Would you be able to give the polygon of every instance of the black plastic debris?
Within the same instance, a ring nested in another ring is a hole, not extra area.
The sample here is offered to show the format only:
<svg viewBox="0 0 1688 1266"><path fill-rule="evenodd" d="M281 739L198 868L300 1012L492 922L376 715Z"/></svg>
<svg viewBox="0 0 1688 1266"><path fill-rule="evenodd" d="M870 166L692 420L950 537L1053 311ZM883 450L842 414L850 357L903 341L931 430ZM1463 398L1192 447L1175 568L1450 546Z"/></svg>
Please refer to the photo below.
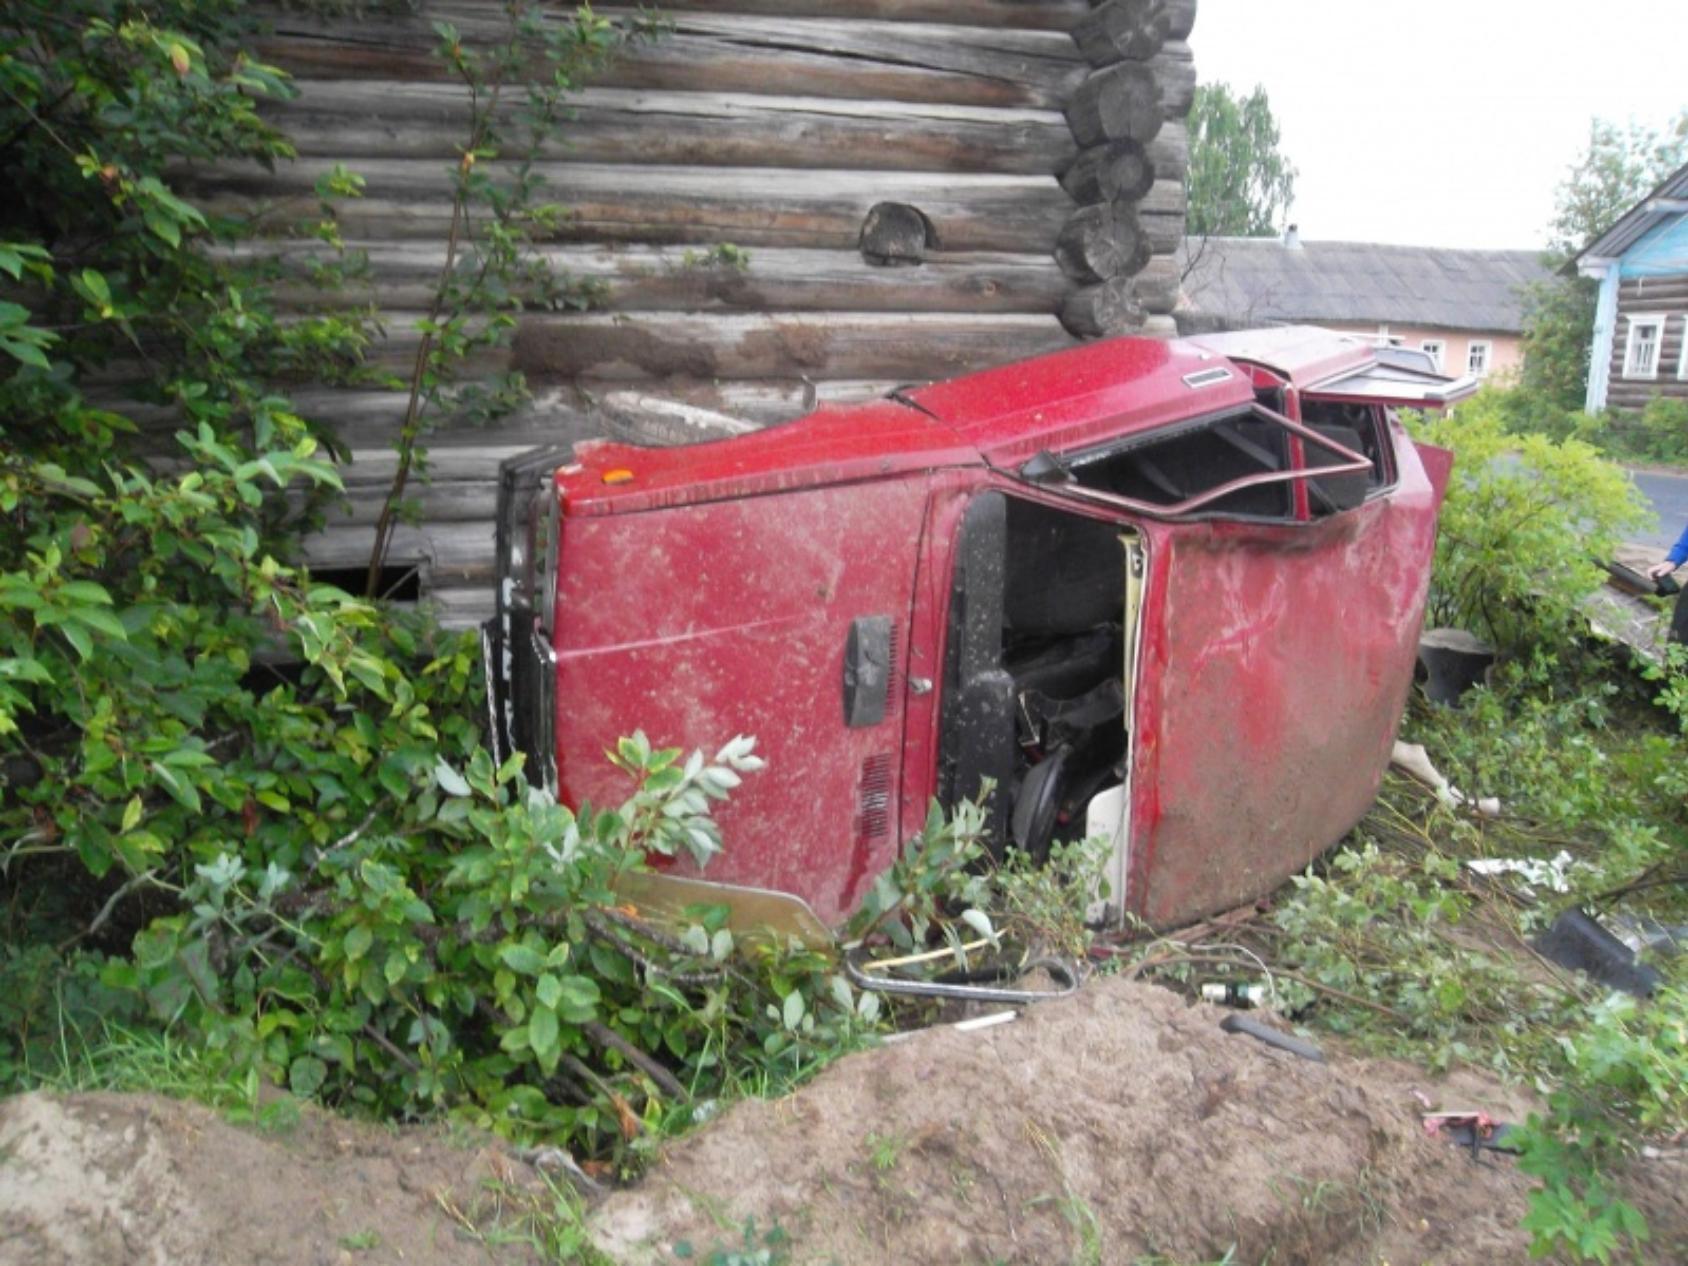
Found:
<svg viewBox="0 0 1688 1266"><path fill-rule="evenodd" d="M1582 972L1602 984L1638 997L1650 997L1659 984L1659 973L1650 966L1639 962L1631 949L1583 910L1572 908L1561 912L1552 925L1533 941L1534 948L1545 958L1561 966Z"/></svg>
<svg viewBox="0 0 1688 1266"><path fill-rule="evenodd" d="M1489 669L1495 661L1496 653L1492 646L1467 631L1453 628L1438 628L1424 631L1419 639L1418 660L1424 674L1424 692L1432 702L1447 705L1456 704L1467 691L1485 680Z"/></svg>
<svg viewBox="0 0 1688 1266"><path fill-rule="evenodd" d="M1221 1029L1228 1033L1242 1033L1268 1045L1313 1062L1325 1062L1322 1052L1317 1046L1274 1028L1255 1017L1240 1013L1234 1013L1225 1017L1220 1024Z"/></svg>

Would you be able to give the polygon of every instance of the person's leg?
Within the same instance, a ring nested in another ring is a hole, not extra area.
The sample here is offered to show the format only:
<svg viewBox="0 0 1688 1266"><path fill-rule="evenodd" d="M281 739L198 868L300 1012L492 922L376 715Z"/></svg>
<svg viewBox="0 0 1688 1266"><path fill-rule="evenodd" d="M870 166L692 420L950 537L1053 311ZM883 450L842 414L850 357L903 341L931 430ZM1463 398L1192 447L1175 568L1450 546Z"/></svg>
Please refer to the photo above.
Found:
<svg viewBox="0 0 1688 1266"><path fill-rule="evenodd" d="M1673 643L1688 645L1688 587L1684 587L1679 593L1673 611L1673 615L1668 640Z"/></svg>

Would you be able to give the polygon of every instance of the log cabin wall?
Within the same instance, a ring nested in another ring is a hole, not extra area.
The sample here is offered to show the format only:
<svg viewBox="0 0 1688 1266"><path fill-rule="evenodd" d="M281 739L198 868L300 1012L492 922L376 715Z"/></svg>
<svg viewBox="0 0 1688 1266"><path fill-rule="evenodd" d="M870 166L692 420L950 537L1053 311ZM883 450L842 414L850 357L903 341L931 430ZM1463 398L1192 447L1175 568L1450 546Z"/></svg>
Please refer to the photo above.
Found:
<svg viewBox="0 0 1688 1266"><path fill-rule="evenodd" d="M1605 404L1611 409L1641 411L1656 395L1688 401L1688 270L1678 274L1624 277L1619 284L1616 331L1611 357ZM1659 346L1655 356L1655 373L1645 377L1629 377L1625 371L1631 321L1638 316L1661 321Z"/></svg>
<svg viewBox="0 0 1688 1266"><path fill-rule="evenodd" d="M659 5L668 33L631 51L573 99L576 117L542 165L556 198L573 212L544 253L571 277L601 283L602 302L584 314L526 313L505 362L525 372L534 404L491 430L445 424L429 436L431 479L414 490L421 521L398 530L389 561L416 565L447 623L478 621L491 610L497 464L532 445L602 432L593 402L608 390L634 388L767 422L800 414L807 396L851 400L1132 329L1171 336L1185 208L1185 125L1196 77L1187 43L1197 4L1192 0L673 0ZM296 77L300 97L274 113L297 142L299 159L274 171L204 171L191 178L196 196L222 209L310 210L316 178L339 162L366 178L366 193L341 215L348 244L369 254L374 283L360 296L381 307L389 334L375 361L405 374L417 342L412 330L442 264L450 207L445 168L456 159L465 95L435 61L433 21L451 21L469 43L493 39L502 15L494 0L421 0L410 14L315 19L277 12L265 54ZM366 563L405 400L397 392L303 391L300 403L334 424L352 451L345 505L308 547L319 567ZM723 242L749 253L745 267L698 262Z"/></svg>

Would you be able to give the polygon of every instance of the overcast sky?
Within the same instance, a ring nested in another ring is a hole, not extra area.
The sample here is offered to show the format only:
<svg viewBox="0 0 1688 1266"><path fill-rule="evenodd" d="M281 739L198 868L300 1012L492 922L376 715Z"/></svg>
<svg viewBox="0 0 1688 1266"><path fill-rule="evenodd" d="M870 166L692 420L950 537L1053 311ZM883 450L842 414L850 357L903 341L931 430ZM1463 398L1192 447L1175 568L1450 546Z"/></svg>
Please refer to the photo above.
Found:
<svg viewBox="0 0 1688 1266"><path fill-rule="evenodd" d="M1585 144L1590 117L1660 126L1688 104L1688 0L1412 0L1200 0L1192 45L1201 82L1228 82L1236 90L1264 84L1283 134L1282 148L1299 170L1293 216L1305 238L1466 247L1536 248L1544 243L1556 187Z"/></svg>

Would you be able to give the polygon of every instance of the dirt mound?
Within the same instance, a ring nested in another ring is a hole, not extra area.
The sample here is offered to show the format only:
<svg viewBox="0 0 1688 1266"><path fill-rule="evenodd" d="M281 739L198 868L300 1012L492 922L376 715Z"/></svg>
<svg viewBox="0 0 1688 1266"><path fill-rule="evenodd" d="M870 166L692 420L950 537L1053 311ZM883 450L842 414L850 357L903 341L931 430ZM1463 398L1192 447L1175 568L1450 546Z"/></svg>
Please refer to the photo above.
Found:
<svg viewBox="0 0 1688 1266"><path fill-rule="evenodd" d="M609 1196L589 1223L599 1245L619 1263L672 1262L689 1242L693 1261L746 1246L744 1221L755 1219L757 1248L775 1226L791 1238L783 1263L1115 1263L1212 1261L1233 1247L1236 1263L1334 1263L1338 1266L1459 1266L1528 1260L1520 1220L1529 1183L1508 1157L1473 1158L1421 1132L1422 1094L1444 1108L1482 1108L1502 1119L1522 1119L1532 1105L1489 1079L1467 1073L1437 1083L1408 1065L1340 1058L1316 1065L1218 1030L1223 1013L1157 988L1118 981L1093 982L1072 999L1040 1005L1012 1023L969 1033L939 1028L844 1060L786 1100L740 1102L704 1131L671 1145L641 1186ZM435 1127L382 1129L307 1109L295 1128L268 1133L228 1124L207 1108L148 1096L30 1094L0 1104L0 1266L422 1263L530 1262L533 1249L521 1243L497 1250L464 1232L447 1208L511 1232L536 1175L497 1143ZM1646 1161L1626 1190L1653 1222L1649 1262L1688 1262L1688 1159ZM519 1198L488 1195L489 1179Z"/></svg>
<svg viewBox="0 0 1688 1266"><path fill-rule="evenodd" d="M224 1266L229 1263L341 1266L348 1263L467 1264L534 1260L524 1248L496 1251L463 1236L435 1197L472 1207L486 1180L526 1169L481 1139L455 1143L441 1129L390 1131L307 1110L295 1128L267 1134L230 1125L205 1107L151 1096L91 1094L60 1098L35 1092L0 1103L0 1262L7 1266Z"/></svg>
<svg viewBox="0 0 1688 1266"><path fill-rule="evenodd" d="M1481 1106L1502 1119L1528 1107L1476 1078L1437 1084L1405 1066L1333 1058L1329 1065L1303 1061L1217 1027L1224 1013L1153 987L1113 981L1096 983L1071 1000L1037 1007L1013 1023L971 1033L942 1028L842 1062L786 1101L740 1103L707 1131L674 1145L641 1187L611 1196L591 1220L601 1248L628 1262L673 1260L674 1246L743 1248L743 1220L790 1235L794 1262L1126 1263L1157 1254L1179 1261L1210 1261L1234 1246L1237 1262L1491 1262L1527 1260L1527 1239L1517 1228L1529 1183L1506 1157L1475 1163L1468 1154L1423 1134L1415 1089L1450 1107Z"/></svg>

